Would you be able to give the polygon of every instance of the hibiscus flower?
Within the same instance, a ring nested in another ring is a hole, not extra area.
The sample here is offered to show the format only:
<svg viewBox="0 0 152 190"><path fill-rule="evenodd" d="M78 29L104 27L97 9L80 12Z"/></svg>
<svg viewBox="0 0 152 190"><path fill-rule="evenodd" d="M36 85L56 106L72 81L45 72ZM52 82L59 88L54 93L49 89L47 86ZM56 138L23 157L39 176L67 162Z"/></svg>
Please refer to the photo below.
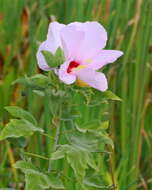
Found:
<svg viewBox="0 0 152 190"><path fill-rule="evenodd" d="M122 51L114 50L104 50L107 40L107 33L103 26L97 22L85 22L84 23L78 22L74 22L67 25L62 24L55 22L50 23L46 41L42 42L38 49L37 56L38 64L41 69L46 71L54 69L60 80L67 84L71 84L77 81L81 82L101 91L105 91L108 87L107 80L105 76L102 72L98 72L102 67L109 63L115 62L123 53ZM65 61L64 63L60 65L58 69L51 68L47 63L43 54L42 51L48 51L55 55L57 48L61 48L64 53Z"/></svg>

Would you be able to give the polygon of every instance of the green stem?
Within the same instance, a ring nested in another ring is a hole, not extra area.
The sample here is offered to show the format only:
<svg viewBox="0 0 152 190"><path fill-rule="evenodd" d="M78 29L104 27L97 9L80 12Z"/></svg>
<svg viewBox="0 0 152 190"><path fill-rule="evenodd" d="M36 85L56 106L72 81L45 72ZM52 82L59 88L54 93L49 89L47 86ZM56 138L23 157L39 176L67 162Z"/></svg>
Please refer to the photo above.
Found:
<svg viewBox="0 0 152 190"><path fill-rule="evenodd" d="M56 103L59 104L59 107L57 112L59 113L57 114L58 113L55 114L59 116L56 117L54 123L52 125L52 132L53 138L52 138L53 140L51 142L51 153L55 151L56 151L57 146L58 144L60 133L60 127L61 125L60 118L62 114L62 100L61 98L59 102ZM49 173L52 169L52 161L50 156L49 163L48 171Z"/></svg>
<svg viewBox="0 0 152 190"><path fill-rule="evenodd" d="M36 154L28 152L23 152L24 154L32 156L46 160L49 160L49 158Z"/></svg>

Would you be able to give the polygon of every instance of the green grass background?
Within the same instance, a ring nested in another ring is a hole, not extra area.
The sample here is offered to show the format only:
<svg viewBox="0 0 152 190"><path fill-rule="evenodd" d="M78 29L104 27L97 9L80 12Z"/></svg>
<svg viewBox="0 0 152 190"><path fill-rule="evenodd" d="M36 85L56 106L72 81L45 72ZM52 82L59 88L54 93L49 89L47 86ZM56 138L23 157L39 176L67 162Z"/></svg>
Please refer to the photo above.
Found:
<svg viewBox="0 0 152 190"><path fill-rule="evenodd" d="M109 65L104 69L109 81L109 88L124 100L120 103L110 103L110 121L111 125L110 132L115 144L115 153L112 157L115 179L120 190L152 190L152 108L151 104L152 100L152 23L152 0L12 0L0 0L0 126L8 122L8 115L4 110L4 106L11 105L16 105L23 106L31 112L38 118L43 103L31 93L30 89L25 92L25 96L21 96L22 89L21 85L11 86L12 81L25 74L29 76L41 71L38 70L35 56L38 44L46 38L47 28L50 21L56 20L62 23L68 23L74 21L88 21L95 20L103 24L107 31L109 38L106 49L118 49L124 51L124 56L116 63ZM17 152L6 142L0 142L0 187L8 187L18 175L16 170L12 168L12 164L18 159ZM30 152L41 154L43 150L42 142L40 137L31 139ZM48 122L47 100L45 100L45 121ZM89 109L86 108L84 118L87 120ZM94 116L99 111L94 109Z"/></svg>

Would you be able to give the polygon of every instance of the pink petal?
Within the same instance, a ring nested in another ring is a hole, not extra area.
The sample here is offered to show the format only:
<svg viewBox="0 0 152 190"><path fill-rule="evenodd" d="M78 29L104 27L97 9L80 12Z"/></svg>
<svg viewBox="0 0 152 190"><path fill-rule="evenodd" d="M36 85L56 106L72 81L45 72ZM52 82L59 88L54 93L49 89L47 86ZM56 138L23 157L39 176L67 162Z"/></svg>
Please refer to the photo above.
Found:
<svg viewBox="0 0 152 190"><path fill-rule="evenodd" d="M43 55L41 51L45 50L47 51L51 51L49 52L55 53L55 52L59 46L60 48L61 46L62 49L60 35L60 31L65 25L57 23L58 22L52 22L49 26L49 28L47 36L47 40L41 43L41 45L40 45L38 50L37 53L36 58L37 56L38 66L43 70L51 70L51 69L47 64Z"/></svg>
<svg viewBox="0 0 152 190"><path fill-rule="evenodd" d="M122 51L114 50L101 50L99 54L92 59L92 62L87 64L87 67L91 68L95 70L97 70L101 68L105 65L109 63L112 63L116 61L119 57L123 55L123 52Z"/></svg>
<svg viewBox="0 0 152 190"><path fill-rule="evenodd" d="M106 45L107 37L107 33L103 26L97 22L87 22L83 23L77 22L73 22L75 23L71 23L70 26L76 26L77 29L85 32L85 38L79 51L81 55L82 59L82 61L84 61L91 58L100 52Z"/></svg>
<svg viewBox="0 0 152 190"><path fill-rule="evenodd" d="M75 82L76 78L77 77L73 74L71 74L67 73L67 69L69 65L69 62L65 62L65 63L61 65L59 71L58 70L59 79L63 81L63 82L67 84L71 84Z"/></svg>
<svg viewBox="0 0 152 190"><path fill-rule="evenodd" d="M84 32L79 30L77 30L75 26L67 26L63 28L60 33L61 34L61 38L63 49L66 59L70 59L72 58L74 60L78 60L80 56L79 55L79 50L82 42L84 38Z"/></svg>
<svg viewBox="0 0 152 190"><path fill-rule="evenodd" d="M41 51L44 50L45 50L49 51L50 49L48 46L48 45L47 41L45 41L42 43L41 44L39 47L38 51L36 55L38 63L38 65L40 69L48 71L48 70L52 70L48 65L46 62L46 61Z"/></svg>
<svg viewBox="0 0 152 190"><path fill-rule="evenodd" d="M108 86L107 84L107 80L104 74L100 72L97 72L91 69L87 68L83 69L82 69L78 71L75 72L77 73L75 73L78 78L79 79L90 85L92 87L97 89L101 91L103 91L107 90Z"/></svg>
<svg viewBox="0 0 152 190"><path fill-rule="evenodd" d="M53 22L51 23L50 23L47 36L47 40L50 45L50 50L52 53L56 53L54 52L58 49L57 48L61 47L62 49L61 38L60 33L61 29L65 27L65 25L63 24L61 24L57 22Z"/></svg>

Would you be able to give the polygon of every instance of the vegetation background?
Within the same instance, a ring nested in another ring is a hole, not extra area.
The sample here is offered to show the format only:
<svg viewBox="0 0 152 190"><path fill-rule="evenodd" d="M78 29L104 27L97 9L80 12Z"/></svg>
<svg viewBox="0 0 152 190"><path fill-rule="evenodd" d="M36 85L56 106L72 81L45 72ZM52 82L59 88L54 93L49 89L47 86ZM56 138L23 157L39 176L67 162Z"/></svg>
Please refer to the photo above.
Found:
<svg viewBox="0 0 152 190"><path fill-rule="evenodd" d="M30 76L41 71L37 68L36 55L38 44L45 39L49 22L56 20L62 23L67 23L75 21L89 21L93 20L98 21L106 28L109 37L107 49L116 49L124 51L124 56L116 63L108 65L104 70L109 80L109 89L122 98L122 102L115 103L111 102L109 109L111 113L109 117L111 125L109 131L115 144L115 152L112 156L112 163L115 176L119 190L152 190L152 90L152 0L69 0L0 0L0 127L8 122L8 114L4 109L5 106L12 105L18 105L27 109L37 118L39 118L43 102L32 94L30 90L24 91L21 85L12 85L13 81L21 76L26 75ZM0 188L7 187L11 187L17 175L20 175L16 169L11 166L18 160L17 151L12 144L7 141L0 141ZM42 155L42 142L39 136L34 136L30 141L28 151L37 153ZM86 108L84 117L88 118L88 111ZM94 109L94 117L99 110ZM47 147L45 151L43 148L44 156L47 151Z"/></svg>

